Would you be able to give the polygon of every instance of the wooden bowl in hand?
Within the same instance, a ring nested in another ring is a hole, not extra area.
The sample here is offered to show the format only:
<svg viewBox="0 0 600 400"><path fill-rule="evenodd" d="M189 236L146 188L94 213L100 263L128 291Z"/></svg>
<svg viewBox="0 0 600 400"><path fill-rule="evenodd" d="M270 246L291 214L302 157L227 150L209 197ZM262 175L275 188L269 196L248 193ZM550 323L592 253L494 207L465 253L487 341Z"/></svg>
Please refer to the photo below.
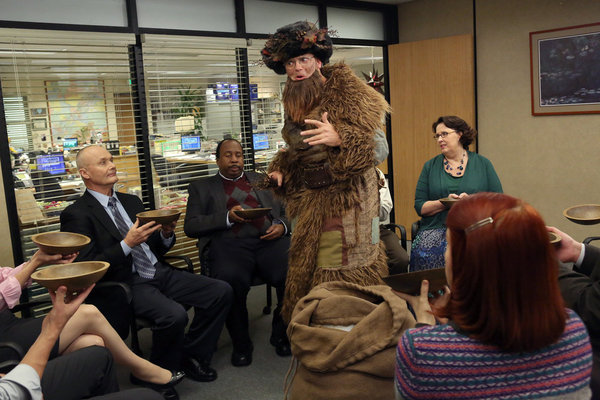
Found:
<svg viewBox="0 0 600 400"><path fill-rule="evenodd" d="M66 286L68 292L76 292L86 288L95 283L104 276L110 264L102 261L85 261L73 263L53 265L36 271L30 276L33 280L50 290L55 291L61 286Z"/></svg>
<svg viewBox="0 0 600 400"><path fill-rule="evenodd" d="M74 253L78 251L86 245L90 243L90 238L84 235L70 232L47 232L36 234L31 236L31 240L43 251L48 254L60 254L65 255Z"/></svg>

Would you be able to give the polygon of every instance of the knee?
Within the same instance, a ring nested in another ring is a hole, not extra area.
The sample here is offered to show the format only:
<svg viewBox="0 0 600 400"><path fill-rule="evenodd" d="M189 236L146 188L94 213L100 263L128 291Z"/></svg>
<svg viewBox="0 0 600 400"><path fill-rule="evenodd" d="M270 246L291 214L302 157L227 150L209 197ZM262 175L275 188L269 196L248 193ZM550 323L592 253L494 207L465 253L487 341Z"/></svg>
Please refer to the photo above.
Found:
<svg viewBox="0 0 600 400"><path fill-rule="evenodd" d="M215 289L214 293L216 294L215 301L217 304L221 304L225 306L229 305L233 302L234 296L234 290L231 285L226 282L222 281L215 281Z"/></svg>
<svg viewBox="0 0 600 400"><path fill-rule="evenodd" d="M187 312L183 306L181 306L173 310L169 315L165 315L164 318L163 323L159 325L172 327L178 329L184 330L188 323L188 316Z"/></svg>
<svg viewBox="0 0 600 400"><path fill-rule="evenodd" d="M82 304L78 309L76 313L77 314L86 321L95 321L103 318L103 316L100 312L94 305L86 304Z"/></svg>

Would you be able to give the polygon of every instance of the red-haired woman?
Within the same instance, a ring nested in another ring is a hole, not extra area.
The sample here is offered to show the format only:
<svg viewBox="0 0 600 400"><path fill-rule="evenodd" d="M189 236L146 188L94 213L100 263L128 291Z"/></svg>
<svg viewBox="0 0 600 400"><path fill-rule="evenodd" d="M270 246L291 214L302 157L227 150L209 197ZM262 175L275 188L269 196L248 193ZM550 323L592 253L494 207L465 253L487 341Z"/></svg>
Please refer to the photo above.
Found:
<svg viewBox="0 0 600 400"><path fill-rule="evenodd" d="M546 398L577 399L590 398L591 350L587 333L581 320L570 310L565 309L557 282L557 260L543 220L533 207L513 197L495 193L480 193L461 200L448 212L447 225L446 275L450 288L432 312L428 298L428 282L423 282L420 296L399 295L410 303L415 311L418 326L427 325L404 333L397 347L396 378L397 399L467 398L471 399ZM435 317L448 318L449 322L437 325Z"/></svg>

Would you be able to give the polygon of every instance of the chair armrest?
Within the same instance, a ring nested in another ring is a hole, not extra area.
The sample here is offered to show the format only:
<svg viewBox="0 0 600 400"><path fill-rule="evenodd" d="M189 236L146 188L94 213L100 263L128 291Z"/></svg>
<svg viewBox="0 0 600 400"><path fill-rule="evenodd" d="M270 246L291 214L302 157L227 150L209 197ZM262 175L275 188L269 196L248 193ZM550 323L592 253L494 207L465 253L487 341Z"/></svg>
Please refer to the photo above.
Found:
<svg viewBox="0 0 600 400"><path fill-rule="evenodd" d="M588 237L584 239L583 243L585 244L589 244L593 241L598 240L600 240L600 236L591 236L593 237Z"/></svg>
<svg viewBox="0 0 600 400"><path fill-rule="evenodd" d="M4 361L0 362L0 373L7 373L19 364L25 354L22 348L17 343L13 342L0 342L0 349L7 349L15 355L7 356L3 355Z"/></svg>
<svg viewBox="0 0 600 400"><path fill-rule="evenodd" d="M396 228L400 233L400 239L401 245L406 251L407 249L407 236L406 229L403 225L399 225L394 223L390 223L384 225L385 228L394 231L395 231Z"/></svg>
<svg viewBox="0 0 600 400"><path fill-rule="evenodd" d="M102 281L95 284L94 291L98 290L107 289L112 289L116 288L122 290L124 293L127 303L131 305L132 297L132 293L131 289L129 285L125 283L116 281Z"/></svg>
<svg viewBox="0 0 600 400"><path fill-rule="evenodd" d="M414 241L420 228L421 222L421 220L418 220L414 222L411 227L411 241L415 242Z"/></svg>
<svg viewBox="0 0 600 400"><path fill-rule="evenodd" d="M191 260L188 256L182 255L172 255L168 254L170 255L165 255L162 257L164 260L173 259L180 260L185 262L187 267L186 269L191 273L194 273L194 269L193 264Z"/></svg>

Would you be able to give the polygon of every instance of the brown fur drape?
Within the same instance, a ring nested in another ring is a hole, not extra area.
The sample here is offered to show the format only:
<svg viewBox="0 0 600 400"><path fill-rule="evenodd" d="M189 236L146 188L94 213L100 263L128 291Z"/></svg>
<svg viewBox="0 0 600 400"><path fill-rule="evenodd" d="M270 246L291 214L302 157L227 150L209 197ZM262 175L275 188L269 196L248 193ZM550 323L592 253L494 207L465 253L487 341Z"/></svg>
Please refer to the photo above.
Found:
<svg viewBox="0 0 600 400"><path fill-rule="evenodd" d="M293 222L293 229L286 286L286 294L282 311L283 318L289 322L295 303L316 285L325 281L341 280L367 285L381 283L380 276L387 273L385 254L379 245L364 242L365 231L371 232L371 225L361 226L372 216L377 218L378 210L373 210L373 202L378 203L378 192L377 179L374 167L374 134L376 129L383 129L382 123L389 107L383 96L365 84L347 65L340 63L320 69L326 79L319 104L306 118L321 119L322 112L327 112L329 121L340 135L342 143L339 147L315 146L307 150L302 141L297 136L301 130L310 128L287 120L283 134L288 146L287 151L278 153L269 167L270 171L280 171L284 176L284 185L275 192L285 200L287 214ZM354 259L349 265L337 268L317 268L316 263L323 224L327 220L336 217L354 221L354 237L347 239L355 248L351 249ZM317 189L309 189L304 182L304 168L307 163L327 164L333 180L333 184Z"/></svg>

